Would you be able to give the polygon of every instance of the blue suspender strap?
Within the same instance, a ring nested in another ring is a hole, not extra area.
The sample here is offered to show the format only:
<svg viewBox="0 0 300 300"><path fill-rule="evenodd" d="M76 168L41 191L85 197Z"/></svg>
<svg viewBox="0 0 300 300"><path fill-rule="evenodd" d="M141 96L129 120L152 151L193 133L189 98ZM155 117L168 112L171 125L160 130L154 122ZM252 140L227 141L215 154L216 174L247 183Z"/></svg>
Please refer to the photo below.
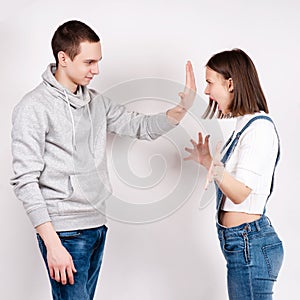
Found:
<svg viewBox="0 0 300 300"><path fill-rule="evenodd" d="M260 119L264 119L269 121L273 123L278 140L278 151L272 177L270 192L267 199L268 200L273 190L274 180L275 170L280 157L280 147L279 142L280 142L278 133L274 124L271 118L267 116L256 116L247 122L247 123L236 135L236 136L231 143L233 135L230 138L226 143L222 150L222 151L229 145L228 149L227 150L223 156L221 160L225 166L228 160L233 152L237 144L239 139L242 134L255 120ZM216 204L217 212L218 212L222 201L221 201L224 195L216 183L215 182L216 190L216 195L217 199ZM267 208L264 208L264 214L266 209Z"/></svg>

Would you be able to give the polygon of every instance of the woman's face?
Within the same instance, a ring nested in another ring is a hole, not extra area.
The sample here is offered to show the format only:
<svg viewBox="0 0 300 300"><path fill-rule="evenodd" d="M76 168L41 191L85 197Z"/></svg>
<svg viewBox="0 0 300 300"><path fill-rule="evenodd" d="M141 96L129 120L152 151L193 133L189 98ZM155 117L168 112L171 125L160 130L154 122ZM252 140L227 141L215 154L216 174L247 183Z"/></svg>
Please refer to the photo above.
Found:
<svg viewBox="0 0 300 300"><path fill-rule="evenodd" d="M226 114L230 113L229 108L229 107L233 100L234 95L233 92L233 82L231 78L227 79L223 79L225 78L220 74L216 72L208 67L206 67L206 79L207 85L205 89L204 93L209 96L210 99L218 103L218 108L222 113L226 115Z"/></svg>

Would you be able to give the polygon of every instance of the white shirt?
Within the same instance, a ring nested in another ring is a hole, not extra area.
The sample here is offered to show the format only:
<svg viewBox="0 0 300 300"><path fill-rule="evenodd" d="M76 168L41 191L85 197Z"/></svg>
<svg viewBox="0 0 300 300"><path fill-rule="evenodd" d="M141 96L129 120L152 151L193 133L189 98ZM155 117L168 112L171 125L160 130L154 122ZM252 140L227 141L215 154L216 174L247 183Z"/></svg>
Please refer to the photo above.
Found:
<svg viewBox="0 0 300 300"><path fill-rule="evenodd" d="M263 119L257 119L241 135L236 147L226 164L226 171L230 173L233 177L247 186L252 190L248 197L241 204L234 204L230 199L226 197L221 208L223 211L243 212L251 214L263 214L264 209L270 190L271 182L278 150L278 138L274 126L270 121ZM251 115L248 115L237 117L237 120L235 130L235 134L241 130L247 122L255 116L268 114L262 112Z"/></svg>

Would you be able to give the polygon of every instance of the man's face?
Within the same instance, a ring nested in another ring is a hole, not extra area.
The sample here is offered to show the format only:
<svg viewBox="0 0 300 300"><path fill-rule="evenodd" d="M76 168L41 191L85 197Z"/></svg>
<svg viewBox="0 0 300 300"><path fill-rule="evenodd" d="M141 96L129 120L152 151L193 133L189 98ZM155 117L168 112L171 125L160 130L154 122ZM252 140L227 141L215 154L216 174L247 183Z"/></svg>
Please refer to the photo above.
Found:
<svg viewBox="0 0 300 300"><path fill-rule="evenodd" d="M80 45L80 50L79 54L75 56L73 60L68 57L66 61L66 64L64 68L64 78L65 83L71 91L75 92L79 84L80 85L84 86L88 85L95 75L99 74L99 69L98 64L102 57L101 47L100 42L82 42Z"/></svg>

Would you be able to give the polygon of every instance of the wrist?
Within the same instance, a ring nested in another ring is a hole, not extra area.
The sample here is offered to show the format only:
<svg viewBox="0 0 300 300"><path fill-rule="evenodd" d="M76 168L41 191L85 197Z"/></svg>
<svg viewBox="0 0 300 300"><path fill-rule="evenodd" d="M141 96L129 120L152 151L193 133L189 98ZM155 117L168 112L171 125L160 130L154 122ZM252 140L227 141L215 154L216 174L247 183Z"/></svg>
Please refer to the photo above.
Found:
<svg viewBox="0 0 300 300"><path fill-rule="evenodd" d="M182 119L185 115L187 111L185 107L184 107L179 104L173 108L167 111L167 116L170 120L172 123L177 125Z"/></svg>
<svg viewBox="0 0 300 300"><path fill-rule="evenodd" d="M53 227L51 222L47 222L47 223L42 224L37 227L36 228L37 233L39 234L43 241L47 249L53 248L61 245L61 241L54 228Z"/></svg>
<svg viewBox="0 0 300 300"><path fill-rule="evenodd" d="M213 178L218 184L221 184L223 180L225 172L225 167L222 165L214 165L212 170Z"/></svg>
<svg viewBox="0 0 300 300"><path fill-rule="evenodd" d="M54 236L50 238L48 237L44 239L45 247L46 245L47 250L49 250L60 247L62 245L61 241L56 233L56 237Z"/></svg>

